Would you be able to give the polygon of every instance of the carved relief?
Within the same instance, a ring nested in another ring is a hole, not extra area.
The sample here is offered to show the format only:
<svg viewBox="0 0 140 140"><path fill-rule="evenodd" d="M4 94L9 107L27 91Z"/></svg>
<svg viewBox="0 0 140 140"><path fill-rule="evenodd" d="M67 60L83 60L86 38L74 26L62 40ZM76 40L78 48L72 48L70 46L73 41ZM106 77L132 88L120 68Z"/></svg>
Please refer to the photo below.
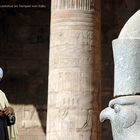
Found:
<svg viewBox="0 0 140 140"><path fill-rule="evenodd" d="M76 92L78 93L68 92L62 92L60 97L60 92L56 93L55 92L51 92L51 94L49 96L49 104L51 107L63 109L61 108L65 109L63 110L68 109L66 110L75 109L77 110L84 109L88 110L92 108L92 94L87 93L86 92L84 96L83 93L80 93ZM54 98L52 97L55 96ZM88 115L88 112L87 113Z"/></svg>
<svg viewBox="0 0 140 140"><path fill-rule="evenodd" d="M24 117L22 122L22 126L26 127L24 128L37 127L41 127L40 121L36 121L40 119L39 118L35 108L32 106L24 106Z"/></svg>
<svg viewBox="0 0 140 140"><path fill-rule="evenodd" d="M66 140L64 139L71 140L77 140L77 139L81 140L90 139L91 134L92 122L92 110L88 110L82 109L84 110L70 109L63 109L63 107L62 107L54 111L53 113L55 114L50 114L49 118L50 120L48 121L52 121L51 125L52 126L48 127L49 136L48 134L47 140L51 140L52 138ZM49 131L51 130L52 127L53 129L53 131ZM79 116L81 117L76 117Z"/></svg>
<svg viewBox="0 0 140 140"><path fill-rule="evenodd" d="M38 114L39 109L38 111L35 109L37 108L32 105L20 105L16 106L12 105L14 106L17 117L17 126L20 128L34 128L32 127L40 128L42 127L41 124ZM40 108L41 113L44 113L44 110L46 114L46 110L42 108L44 107L43 106L41 107ZM44 124L46 121L47 120L44 120ZM45 124L44 125L45 127Z"/></svg>
<svg viewBox="0 0 140 140"><path fill-rule="evenodd" d="M55 71L53 73L53 70L50 74L49 79L50 79L54 82L50 82L49 86L50 88L50 92L59 92L59 91L63 92L67 91L84 92L88 91L88 92L92 91L92 85L91 78L92 74L90 71L89 73L76 71L63 71L58 70L57 72L57 70Z"/></svg>
<svg viewBox="0 0 140 140"><path fill-rule="evenodd" d="M47 134L47 140L55 140L59 139L64 140L90 140L91 138L93 107L92 103L93 99L94 90L92 77L93 75L93 71L94 41L94 36L93 27L94 29L93 20L93 12L86 12L93 10L92 1L90 0L53 0L52 6L53 10L67 10L67 13L59 12L54 13L52 17L51 34L50 52L49 75L49 90L48 101ZM74 12L74 10L80 10L80 12Z"/></svg>
<svg viewBox="0 0 140 140"><path fill-rule="evenodd" d="M90 10L88 11L93 10L94 6L94 0L54 0L53 5L53 9L58 10Z"/></svg>
<svg viewBox="0 0 140 140"><path fill-rule="evenodd" d="M62 30L64 31L60 30L57 30L53 32L52 31L51 40L53 40L51 44L51 47L59 47L61 44L61 46L64 45L85 45L85 47L87 46L90 51L93 46L93 43L94 35L93 31L83 30Z"/></svg>
<svg viewBox="0 0 140 140"><path fill-rule="evenodd" d="M58 53L53 52L55 53L53 54L57 57L54 57L52 62L50 62L50 66L52 69L65 68L63 67L67 68L65 67L69 68L73 67L74 68L85 67L85 69L87 65L88 67L93 64L93 58L90 56L94 56L94 53L89 54L89 56L84 58L84 57L80 59L76 57L74 58L66 56L62 57L61 56L60 54L58 57Z"/></svg>

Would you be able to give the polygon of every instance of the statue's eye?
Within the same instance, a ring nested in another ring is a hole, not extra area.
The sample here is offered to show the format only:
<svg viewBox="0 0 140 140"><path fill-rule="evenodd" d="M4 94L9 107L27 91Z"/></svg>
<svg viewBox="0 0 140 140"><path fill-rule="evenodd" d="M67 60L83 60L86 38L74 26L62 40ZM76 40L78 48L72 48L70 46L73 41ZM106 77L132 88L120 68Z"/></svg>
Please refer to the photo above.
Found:
<svg viewBox="0 0 140 140"><path fill-rule="evenodd" d="M120 105L116 104L115 106L114 104L114 109L115 113L121 112L120 111Z"/></svg>

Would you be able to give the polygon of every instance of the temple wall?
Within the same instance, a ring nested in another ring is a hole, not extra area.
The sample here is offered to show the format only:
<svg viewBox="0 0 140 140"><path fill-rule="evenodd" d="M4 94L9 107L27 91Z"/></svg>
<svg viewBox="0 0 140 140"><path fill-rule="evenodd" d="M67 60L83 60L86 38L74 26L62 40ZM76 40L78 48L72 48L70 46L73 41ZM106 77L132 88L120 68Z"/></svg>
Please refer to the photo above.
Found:
<svg viewBox="0 0 140 140"><path fill-rule="evenodd" d="M0 9L0 55L0 65L4 71L4 79L0 82L1 88L6 94L10 102L13 106L16 112L17 116L17 124L19 132L20 138L22 140L45 140L46 126L47 102L47 95L48 65L49 41L50 11L49 13L50 8L50 4L47 8L36 9L17 9Z"/></svg>

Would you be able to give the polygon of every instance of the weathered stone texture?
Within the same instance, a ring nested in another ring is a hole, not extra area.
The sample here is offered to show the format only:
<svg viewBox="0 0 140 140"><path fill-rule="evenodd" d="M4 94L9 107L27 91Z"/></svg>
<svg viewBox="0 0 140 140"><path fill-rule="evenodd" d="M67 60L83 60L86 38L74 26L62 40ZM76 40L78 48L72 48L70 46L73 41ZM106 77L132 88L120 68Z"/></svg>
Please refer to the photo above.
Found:
<svg viewBox="0 0 140 140"><path fill-rule="evenodd" d="M79 5L80 0L70 4L70 6L67 0L61 1L52 0L51 34L50 46L49 83L48 108L47 121L47 140L59 140L57 139L66 140L91 140L92 135L96 140L99 134L95 134L98 130L98 120L96 120L96 124L93 124L94 114L96 114L99 109L99 106L93 106L97 103L99 99L95 100L97 89L94 86L95 57L95 38L96 34L94 31L96 19L94 14L93 3L89 3L89 7L84 7L89 1L87 0L83 5ZM92 132L92 126L96 128L96 132ZM61 8L58 6L61 5Z"/></svg>
<svg viewBox="0 0 140 140"><path fill-rule="evenodd" d="M101 6L102 12L102 34L101 32L102 38L102 81L102 104L102 108L105 108L108 104L108 102L112 99L113 95L114 79L113 77L114 75L113 70L114 72L113 54L112 47L112 40L118 37L119 34L126 21L139 9L140 1L135 0L131 1L133 0L102 0L102 8ZM111 140L112 139L110 125L109 123L105 122L106 123L102 125L102 140L109 139L107 140Z"/></svg>
<svg viewBox="0 0 140 140"><path fill-rule="evenodd" d="M140 68L140 54L139 56L140 48L140 41L137 37L137 39L119 39L119 38L113 41L113 48L115 67L115 72L114 89L114 96L130 95L134 95L135 94L140 93L140 89L139 85L140 81L140 72L139 74Z"/></svg>

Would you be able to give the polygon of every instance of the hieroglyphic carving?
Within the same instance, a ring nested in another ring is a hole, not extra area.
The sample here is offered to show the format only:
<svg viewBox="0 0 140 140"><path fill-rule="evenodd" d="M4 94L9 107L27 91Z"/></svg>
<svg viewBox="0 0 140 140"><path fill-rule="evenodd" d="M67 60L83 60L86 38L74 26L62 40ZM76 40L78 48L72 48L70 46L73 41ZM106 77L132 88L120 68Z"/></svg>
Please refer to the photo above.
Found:
<svg viewBox="0 0 140 140"><path fill-rule="evenodd" d="M19 106L13 105L14 108L16 113L17 120L17 124L18 128L34 128L32 127L37 128L41 128L42 126L39 118L37 108L32 105L17 105ZM40 109L40 114L41 112L43 115L44 110L46 114L46 109L42 109L45 107L43 106L39 106L41 107L37 107ZM44 124L45 122L47 120L44 120ZM45 127L45 124L44 125Z"/></svg>
<svg viewBox="0 0 140 140"><path fill-rule="evenodd" d="M92 76L92 72L89 71L88 73L86 72L80 72L76 69L75 71L71 69L71 70L68 71L60 69L62 70L60 71L61 70L56 70L51 72L49 78L54 81L49 83L50 91L51 92L60 92L58 91L64 92L69 91L73 92L75 91L80 92L84 94L87 90L88 92L92 91L92 84L91 80L90 80Z"/></svg>
<svg viewBox="0 0 140 140"><path fill-rule="evenodd" d="M75 96L74 96L72 92L71 94L64 93L60 95L59 94L51 95L48 96L52 96L52 100L50 104L49 102L50 108L49 107L50 110L48 116L49 121L50 123L47 124L52 126L48 126L48 139L50 140L55 137L56 139L59 138L63 139L63 140L67 139L69 140L73 139L78 140L76 139L83 140L86 138L90 139L91 134L92 120L93 110L91 109L92 107L92 95L89 97L88 95L82 96L79 95Z"/></svg>
<svg viewBox="0 0 140 140"><path fill-rule="evenodd" d="M26 127L24 128L29 128L34 126L35 127L41 127L40 121L36 121L39 120L38 113L37 115L36 108L32 106L24 106L24 119L22 121L22 126Z"/></svg>
<svg viewBox="0 0 140 140"><path fill-rule="evenodd" d="M94 6L94 0L54 0L53 5L53 9L58 10L90 10L88 11L93 10Z"/></svg>
<svg viewBox="0 0 140 140"><path fill-rule="evenodd" d="M113 135L114 140L134 140L132 139L138 140L140 139L140 135L139 131L140 127L140 120L139 122L140 114L140 97L138 96L126 96L122 97L119 97L115 99L110 101L109 106L109 107L103 110L100 115L100 120L103 121L107 119L109 119L111 122L112 127Z"/></svg>
<svg viewBox="0 0 140 140"><path fill-rule="evenodd" d="M64 68L64 66L68 68L73 68L71 67L76 68L78 68L82 66L82 65L86 67L84 68L88 67L93 64L93 60L92 55L94 55L94 51L92 54L88 54L87 53L88 57L87 56L83 57L80 59L77 57L73 58L72 57L64 56L62 58L61 53L59 56L57 52L55 54L55 50L54 53L56 56L53 60L54 61L50 62L51 68L56 69L60 68ZM76 55L78 56L78 54Z"/></svg>
<svg viewBox="0 0 140 140"><path fill-rule="evenodd" d="M57 139L66 140L90 140L92 132L92 127L93 105L92 105L94 90L93 81L94 47L94 41L95 37L94 30L94 21L93 17L94 12L90 12L92 9L93 1L89 0L53 0L52 5L52 10L53 14L52 17L50 47L50 52L49 75L49 88L48 103L47 126L47 140L59 140ZM56 10L61 10L61 12L54 12ZM74 10L79 10L78 12L74 12ZM64 12L67 10L67 13Z"/></svg>
<svg viewBox="0 0 140 140"><path fill-rule="evenodd" d="M62 92L60 97L60 92L56 93L55 92L51 92L51 94L49 96L50 100L49 101L49 105L53 107L55 107L61 109L61 108L66 109L75 109L79 111L81 110L79 109L88 110L92 108L92 94L86 93L83 95L83 93L77 92L76 91L74 95L74 92L66 91L68 92Z"/></svg>
<svg viewBox="0 0 140 140"><path fill-rule="evenodd" d="M51 47L56 47L62 45L60 46L65 45L86 45L89 49L90 51L92 46L93 48L93 41L94 35L93 31L83 30L62 30L64 31L60 30L55 30L57 31L52 32L52 36L51 40L53 40L51 44Z"/></svg>

